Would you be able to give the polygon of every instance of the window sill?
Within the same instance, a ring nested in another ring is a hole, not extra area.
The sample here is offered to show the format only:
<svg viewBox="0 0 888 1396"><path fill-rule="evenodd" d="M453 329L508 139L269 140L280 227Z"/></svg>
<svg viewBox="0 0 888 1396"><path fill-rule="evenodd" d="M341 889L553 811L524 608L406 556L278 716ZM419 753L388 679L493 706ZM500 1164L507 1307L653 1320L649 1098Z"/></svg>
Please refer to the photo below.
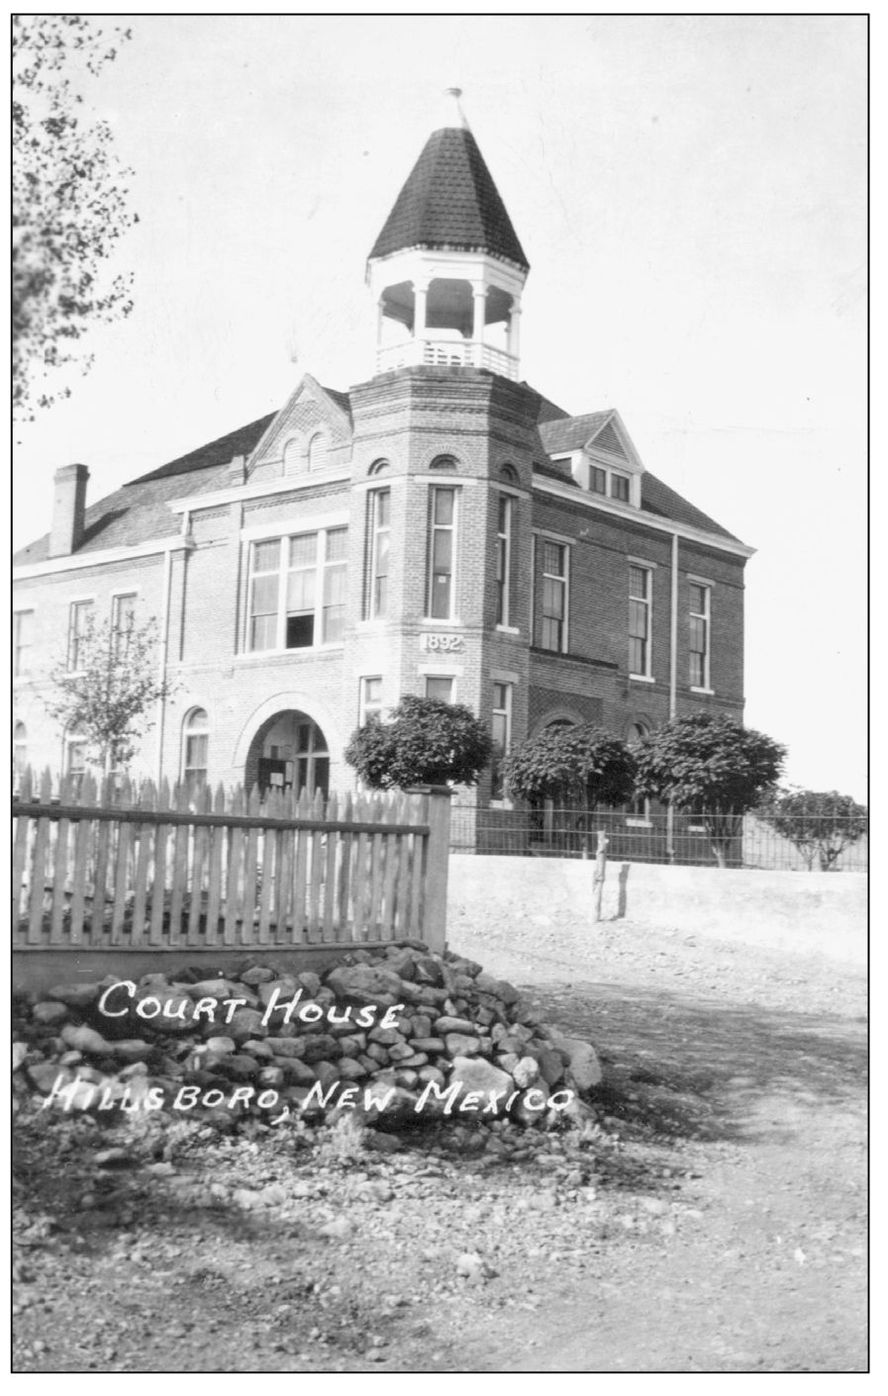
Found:
<svg viewBox="0 0 888 1396"><path fill-rule="evenodd" d="M505 799L495 799L491 798L489 802L489 808L493 809L510 811L514 809L514 805L512 801Z"/></svg>
<svg viewBox="0 0 888 1396"><path fill-rule="evenodd" d="M448 619L434 618L426 616L420 618L418 623L424 627L451 627L455 628L462 627L463 623L460 619Z"/></svg>
<svg viewBox="0 0 888 1396"><path fill-rule="evenodd" d="M653 829L653 823L650 819L627 817L625 821L626 827L640 828Z"/></svg>
<svg viewBox="0 0 888 1396"><path fill-rule="evenodd" d="M297 658L301 656L314 657L326 655L338 655L342 653L344 646L344 642L337 642L324 645L283 649L248 651L243 652L234 656L234 663L239 664L256 664L272 660L277 661Z"/></svg>
<svg viewBox="0 0 888 1396"><path fill-rule="evenodd" d="M495 628L497 632L515 635L520 635L521 632L519 627L516 627L507 625L497 624Z"/></svg>
<svg viewBox="0 0 888 1396"><path fill-rule="evenodd" d="M699 687L691 685L689 690L693 693L704 695L714 696L715 690L709 687Z"/></svg>
<svg viewBox="0 0 888 1396"><path fill-rule="evenodd" d="M630 681L636 682L655 683L656 681L655 677L651 675L642 675L631 673L628 675Z"/></svg>

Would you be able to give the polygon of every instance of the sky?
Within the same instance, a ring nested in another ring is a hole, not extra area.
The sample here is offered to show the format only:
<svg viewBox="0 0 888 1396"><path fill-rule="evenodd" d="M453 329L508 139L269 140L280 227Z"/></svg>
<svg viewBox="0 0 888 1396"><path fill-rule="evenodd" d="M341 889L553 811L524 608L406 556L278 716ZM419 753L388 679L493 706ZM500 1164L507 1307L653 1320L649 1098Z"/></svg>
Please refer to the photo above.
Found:
<svg viewBox="0 0 888 1396"><path fill-rule="evenodd" d="M121 242L113 270L132 270L134 310L126 320L93 329L83 343L96 358L89 375L67 377L72 396L15 428L14 545L46 532L53 472L73 460L90 465L89 499L280 406L305 371L341 390L372 376L375 318L364 279L366 256L426 138L442 121L442 89L461 85L464 109L532 266L522 303L521 376L572 414L617 407L645 465L757 551L746 571L746 723L788 745L787 782L866 798L866 20L852 15L369 17L140 15L121 19L133 32L114 63L81 84L87 108L110 121L140 223Z"/></svg>

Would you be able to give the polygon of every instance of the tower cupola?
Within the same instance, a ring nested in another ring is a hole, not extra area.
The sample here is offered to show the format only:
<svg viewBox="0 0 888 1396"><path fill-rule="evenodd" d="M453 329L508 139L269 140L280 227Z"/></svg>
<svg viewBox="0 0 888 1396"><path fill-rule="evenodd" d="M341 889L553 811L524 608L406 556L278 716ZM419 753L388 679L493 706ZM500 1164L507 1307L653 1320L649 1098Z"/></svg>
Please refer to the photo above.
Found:
<svg viewBox="0 0 888 1396"><path fill-rule="evenodd" d="M450 88L448 122L432 133L394 204L368 258L368 281L377 305L376 373L416 364L482 368L518 381L520 300L529 265L505 207L462 111L459 88Z"/></svg>

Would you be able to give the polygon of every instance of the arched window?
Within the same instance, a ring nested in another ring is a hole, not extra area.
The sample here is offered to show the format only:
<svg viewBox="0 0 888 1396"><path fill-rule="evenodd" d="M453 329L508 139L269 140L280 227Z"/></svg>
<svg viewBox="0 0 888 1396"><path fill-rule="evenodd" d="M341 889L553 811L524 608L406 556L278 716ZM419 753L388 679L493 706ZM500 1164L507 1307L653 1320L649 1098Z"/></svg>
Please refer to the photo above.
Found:
<svg viewBox="0 0 888 1396"><path fill-rule="evenodd" d="M194 707L186 717L183 729L183 778L189 785L198 786L204 784L207 777L208 761L209 720L206 710Z"/></svg>
<svg viewBox="0 0 888 1396"><path fill-rule="evenodd" d="M368 470L368 475L372 476L382 474L388 472L390 468L390 464L388 460L382 459L378 459L372 463Z"/></svg>
<svg viewBox="0 0 888 1396"><path fill-rule="evenodd" d="M323 434L317 431L310 439L308 445L308 468L311 472L322 470L327 466L327 444Z"/></svg>
<svg viewBox="0 0 888 1396"><path fill-rule="evenodd" d="M507 463L500 466L499 471L500 478L509 483L517 484L519 479L517 471L513 465Z"/></svg>
<svg viewBox="0 0 888 1396"><path fill-rule="evenodd" d="M285 445L283 453L284 474L294 474L305 468L305 460L302 442L299 438L289 438Z"/></svg>
<svg viewBox="0 0 888 1396"><path fill-rule="evenodd" d="M430 464L429 469L435 472L452 472L457 470L457 462L454 456L447 454L442 454L434 458Z"/></svg>
<svg viewBox="0 0 888 1396"><path fill-rule="evenodd" d="M14 725L13 740L14 774L15 788L18 788L22 775L28 764L27 755L27 732L26 725L18 720Z"/></svg>

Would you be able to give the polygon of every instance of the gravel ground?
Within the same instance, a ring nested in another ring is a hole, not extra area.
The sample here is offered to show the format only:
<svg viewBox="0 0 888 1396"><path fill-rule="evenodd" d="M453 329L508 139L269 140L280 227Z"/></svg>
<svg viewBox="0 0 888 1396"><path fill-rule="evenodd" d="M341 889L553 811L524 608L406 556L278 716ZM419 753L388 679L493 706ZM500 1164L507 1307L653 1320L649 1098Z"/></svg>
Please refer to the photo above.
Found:
<svg viewBox="0 0 888 1396"><path fill-rule="evenodd" d="M556 1133L508 1164L496 1153L490 1132L446 1120L433 1133L384 1140L345 1125L225 1138L188 1121L104 1126L22 1106L18 1128L14 1366L17 1371L591 1371L836 1372L865 1370L865 987L863 978L820 957L787 957L625 922L591 925L492 912L481 925L456 921L449 930L453 948L524 988L543 1020L597 1044L606 1069L585 1133ZM97 1164L99 1150L122 1147L121 1167Z"/></svg>

